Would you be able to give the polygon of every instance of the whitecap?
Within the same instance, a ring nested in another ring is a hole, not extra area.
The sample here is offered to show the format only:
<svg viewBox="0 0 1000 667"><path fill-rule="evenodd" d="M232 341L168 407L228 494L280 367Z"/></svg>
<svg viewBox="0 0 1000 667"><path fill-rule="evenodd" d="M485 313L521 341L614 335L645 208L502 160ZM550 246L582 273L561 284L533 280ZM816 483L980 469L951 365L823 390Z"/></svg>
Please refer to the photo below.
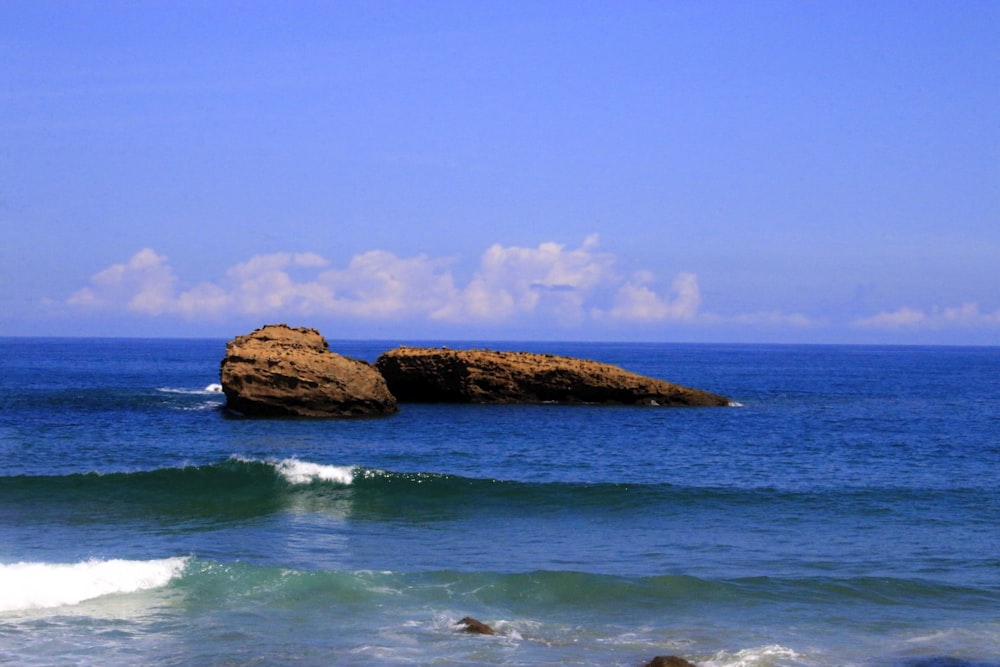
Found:
<svg viewBox="0 0 1000 667"><path fill-rule="evenodd" d="M277 470L290 484L307 484L317 481L325 481L348 485L352 484L354 477L354 467L323 465L291 458L273 464Z"/></svg>
<svg viewBox="0 0 1000 667"><path fill-rule="evenodd" d="M220 394L223 392L221 384L216 383L212 383L201 389L166 387L158 387L157 391L164 393L176 394L193 395Z"/></svg>
<svg viewBox="0 0 1000 667"><path fill-rule="evenodd" d="M89 560L70 564L35 562L22 562L11 564L0 564L0 612L50 608L77 604L86 600L117 593L127 593L162 587L181 574L189 559L185 556L153 560Z"/></svg>
<svg viewBox="0 0 1000 667"><path fill-rule="evenodd" d="M705 661L700 661L699 664L709 667L769 667L778 663L785 664L789 661L798 662L804 657L792 649L776 644L758 647L742 649L733 653L723 651L715 655L712 659Z"/></svg>

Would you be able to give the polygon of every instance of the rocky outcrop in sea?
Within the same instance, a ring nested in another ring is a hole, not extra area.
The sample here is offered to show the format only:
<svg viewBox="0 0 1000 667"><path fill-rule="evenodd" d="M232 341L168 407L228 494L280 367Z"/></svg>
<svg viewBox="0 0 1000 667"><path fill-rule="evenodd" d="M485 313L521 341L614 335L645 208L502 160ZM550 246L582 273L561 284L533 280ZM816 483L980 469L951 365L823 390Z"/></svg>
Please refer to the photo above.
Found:
<svg viewBox="0 0 1000 667"><path fill-rule="evenodd" d="M229 342L220 368L222 389L226 396L228 410L247 417L359 417L391 414L398 410L396 398L389 391L381 374L368 363L331 352L326 341L317 330L277 324L264 326L246 335L238 336Z"/></svg>
<svg viewBox="0 0 1000 667"><path fill-rule="evenodd" d="M390 390L400 402L509 403L573 403L663 406L725 406L730 403L726 397L636 374L609 364L588 360L538 353L408 347L402 346L381 355L374 365L385 378Z"/></svg>
<svg viewBox="0 0 1000 667"><path fill-rule="evenodd" d="M730 401L726 397L629 372L613 365L589 360L545 354L400 346L381 355L374 365L332 353L327 342L316 329L269 325L229 341L221 367L221 384L230 412L249 417L364 417L395 413L399 402L607 404L657 406L726 406Z"/></svg>
<svg viewBox="0 0 1000 667"><path fill-rule="evenodd" d="M670 655L666 656L657 656L643 666L645 667L696 667L692 663L683 658L677 656Z"/></svg>

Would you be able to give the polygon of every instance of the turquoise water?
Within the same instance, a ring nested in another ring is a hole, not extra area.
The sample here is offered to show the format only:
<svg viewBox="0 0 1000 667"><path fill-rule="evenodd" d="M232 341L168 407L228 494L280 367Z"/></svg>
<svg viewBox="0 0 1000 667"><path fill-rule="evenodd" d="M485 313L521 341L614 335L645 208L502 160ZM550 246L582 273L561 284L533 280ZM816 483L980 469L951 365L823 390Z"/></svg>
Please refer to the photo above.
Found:
<svg viewBox="0 0 1000 667"><path fill-rule="evenodd" d="M996 667L1000 657L1000 348L489 343L488 347L548 352L591 358L732 397L730 408L688 409L580 406L483 406L407 405L389 418L352 421L251 421L226 418L216 384L225 341L78 339L4 339L0 354L0 664L349 665L638 665L662 653L681 655L700 665L952 665ZM370 361L395 342L331 341L333 350ZM453 623L469 614L497 628L493 638L458 633Z"/></svg>

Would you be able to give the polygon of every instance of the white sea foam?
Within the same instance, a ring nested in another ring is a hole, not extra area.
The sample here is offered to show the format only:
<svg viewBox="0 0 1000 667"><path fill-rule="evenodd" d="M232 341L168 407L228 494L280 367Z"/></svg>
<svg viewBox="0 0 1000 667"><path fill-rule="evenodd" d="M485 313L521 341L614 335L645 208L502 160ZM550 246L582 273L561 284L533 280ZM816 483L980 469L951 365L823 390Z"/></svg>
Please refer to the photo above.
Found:
<svg viewBox="0 0 1000 667"><path fill-rule="evenodd" d="M728 407L745 407L744 404L735 401L731 401L728 403Z"/></svg>
<svg viewBox="0 0 1000 667"><path fill-rule="evenodd" d="M83 601L115 593L128 593L161 587L181 574L188 560L185 556L154 560L92 560L69 564L26 562L0 565L0 612L48 608L77 604Z"/></svg>
<svg viewBox="0 0 1000 667"><path fill-rule="evenodd" d="M211 400L207 400L193 405L174 407L175 410L183 412L193 412L209 410L217 410L220 405L218 401Z"/></svg>
<svg viewBox="0 0 1000 667"><path fill-rule="evenodd" d="M776 665L802 664L803 656L789 648L775 644L760 647L748 648L733 652L722 651L709 660L698 662L709 667L769 667Z"/></svg>
<svg viewBox="0 0 1000 667"><path fill-rule="evenodd" d="M352 467L324 465L289 458L274 464L277 471L291 484L307 484L317 481L327 481L346 485L350 485L354 478L354 471Z"/></svg>
<svg viewBox="0 0 1000 667"><path fill-rule="evenodd" d="M192 395L221 394L223 391L221 384L216 383L212 383L201 389L166 387L158 387L157 391L164 393Z"/></svg>

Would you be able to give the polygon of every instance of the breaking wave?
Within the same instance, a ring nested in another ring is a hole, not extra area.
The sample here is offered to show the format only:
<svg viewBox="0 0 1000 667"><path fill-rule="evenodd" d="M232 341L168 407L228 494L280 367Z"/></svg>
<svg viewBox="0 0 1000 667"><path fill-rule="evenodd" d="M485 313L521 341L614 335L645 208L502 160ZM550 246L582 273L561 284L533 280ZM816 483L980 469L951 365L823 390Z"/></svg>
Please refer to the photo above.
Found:
<svg viewBox="0 0 1000 667"><path fill-rule="evenodd" d="M182 573L189 559L184 556L153 560L90 560L70 564L35 562L22 562L11 564L0 564L0 612L50 608L71 605L110 594L127 593L163 587Z"/></svg>

